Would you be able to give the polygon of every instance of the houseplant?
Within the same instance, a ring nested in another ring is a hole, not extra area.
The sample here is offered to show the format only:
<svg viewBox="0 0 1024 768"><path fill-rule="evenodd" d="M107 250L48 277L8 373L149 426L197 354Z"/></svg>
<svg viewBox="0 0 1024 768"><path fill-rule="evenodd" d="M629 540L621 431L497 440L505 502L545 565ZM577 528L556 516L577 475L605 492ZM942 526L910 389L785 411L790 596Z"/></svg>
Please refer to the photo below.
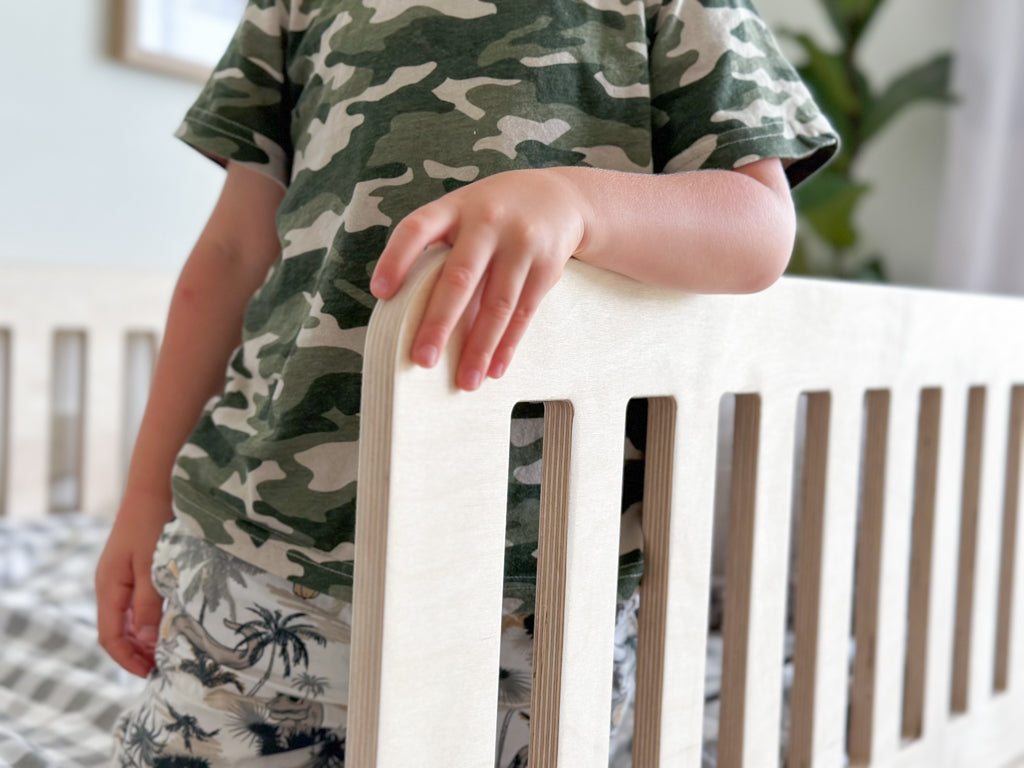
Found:
<svg viewBox="0 0 1024 768"><path fill-rule="evenodd" d="M819 0L840 42L837 50L828 50L805 32L782 29L779 36L793 42L800 51L798 71L841 136L841 149L830 165L794 191L800 224L790 272L869 280L885 280L884 264L880 254L863 254L855 218L859 204L871 190L871 185L857 176L857 162L863 151L905 108L922 101L952 102L950 83L952 56L946 52L907 69L881 88L873 88L858 63L858 51L866 33L886 0Z"/></svg>

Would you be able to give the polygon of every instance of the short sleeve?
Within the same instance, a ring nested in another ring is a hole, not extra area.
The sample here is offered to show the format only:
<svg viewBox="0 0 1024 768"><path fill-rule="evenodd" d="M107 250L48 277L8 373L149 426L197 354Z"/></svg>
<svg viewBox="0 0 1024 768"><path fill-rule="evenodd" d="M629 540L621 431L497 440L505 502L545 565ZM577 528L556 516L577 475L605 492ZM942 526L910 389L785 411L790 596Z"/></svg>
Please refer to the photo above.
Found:
<svg viewBox="0 0 1024 768"><path fill-rule="evenodd" d="M731 169L759 159L775 157L783 159L791 186L795 185L823 166L838 149L838 136L819 109L798 74L781 53L774 36L748 0L664 0L649 21L652 26L650 53L654 166L656 171L671 172L708 168Z"/></svg>
<svg viewBox="0 0 1024 768"><path fill-rule="evenodd" d="M177 137L223 165L230 161L246 165L287 186L290 169L291 145L286 83L287 11L282 0L249 0L242 19L225 53L176 132Z"/></svg>

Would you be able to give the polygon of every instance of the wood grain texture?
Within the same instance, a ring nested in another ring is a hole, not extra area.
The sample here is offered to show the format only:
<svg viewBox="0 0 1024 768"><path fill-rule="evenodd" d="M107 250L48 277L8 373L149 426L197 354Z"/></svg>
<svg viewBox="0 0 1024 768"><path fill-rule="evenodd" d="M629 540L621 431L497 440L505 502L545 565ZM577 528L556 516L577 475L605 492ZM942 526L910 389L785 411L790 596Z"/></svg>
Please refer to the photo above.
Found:
<svg viewBox="0 0 1024 768"><path fill-rule="evenodd" d="M714 493L714 424L721 395L737 393L737 408L720 765L735 767L777 765L795 410L801 392L819 393L811 403L803 506L816 521L801 533L802 563L796 708L809 718L795 726L795 764L837 768L845 761L845 678L858 489L862 495L856 579L856 651L851 695L849 747L852 765L958 768L1003 764L1024 753L1024 694L1013 674L1022 622L1005 595L1020 587L1020 570L1004 567L999 581L1008 687L1001 695L971 703L965 716L949 715L967 389L1006 390L1024 381L1024 360L1004 350L1024 348L1024 301L792 279L755 296L692 296L656 289L574 262L542 305L505 376L470 394L455 390L453 350L430 372L408 364L408 346L442 253L426 257L399 296L377 308L370 335L391 342L368 344L364 437L361 472L350 754L353 766L436 764L464 768L492 765L508 414L514 403L527 400L572 404L560 691L536 691L557 701L557 766L598 766L607 742L611 617L624 409L631 397L654 397L667 406L652 409L649 539L651 611L643 616L642 681L636 764L695 767L699 764L702 672ZM1006 547L1007 524L985 523L986 477L1006 474L1006 463L990 468L988 428L982 457L977 562ZM996 624L995 565L987 587L976 568L971 647L986 636L979 623ZM908 718L911 742L901 738L909 647ZM857 466L865 400L864 470L859 489ZM427 617L444 631L423 635L418 624ZM439 461L438 433L452 455ZM971 681L977 664L992 663L971 652ZM536 763L550 765L551 748Z"/></svg>
<svg viewBox="0 0 1024 768"><path fill-rule="evenodd" d="M538 587L534 628L534 674L531 705L530 738L531 763L538 766L555 766L558 757L565 601L567 533L569 516L569 494L573 414L571 404L564 402L551 402L544 405L544 423L537 576Z"/></svg>
<svg viewBox="0 0 1024 768"><path fill-rule="evenodd" d="M10 369L7 374L9 388L7 472L5 508L12 517L32 517L49 512L50 428L52 418L54 337L59 330L82 333L85 340L84 402L81 481L82 509L88 514L113 516L123 485L121 448L124 425L125 380L123 376L126 335L140 332L160 336L175 281L172 275L46 267L4 266L0 279L0 329L7 333Z"/></svg>
<svg viewBox="0 0 1024 768"><path fill-rule="evenodd" d="M1011 403L1007 426L1006 454L1007 458L1004 474L1004 492L1000 544L999 577L994 679L993 688L998 692L1007 690L1009 686L1009 664L1013 631L1013 620L1020 617L1021 610L1014 611L1014 596L1022 594L1015 582L1015 574L1019 575L1022 569L1016 566L1018 555L1018 507L1020 495L1022 456L1022 438L1024 434L1024 386L1015 386L1011 392Z"/></svg>

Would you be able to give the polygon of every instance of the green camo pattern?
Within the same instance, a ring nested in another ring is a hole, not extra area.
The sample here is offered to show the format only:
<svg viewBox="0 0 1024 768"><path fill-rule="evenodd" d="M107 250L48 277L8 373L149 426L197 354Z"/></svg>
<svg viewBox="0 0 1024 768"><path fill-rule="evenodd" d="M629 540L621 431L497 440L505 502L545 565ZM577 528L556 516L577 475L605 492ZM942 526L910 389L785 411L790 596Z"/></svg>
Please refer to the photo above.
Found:
<svg viewBox="0 0 1024 768"><path fill-rule="evenodd" d="M172 479L176 511L229 553L314 590L348 598L351 592L362 354L366 328L374 302L368 280L391 228L416 207L477 179L510 169L581 165L643 173L732 168L764 157L784 157L793 184L821 166L835 151L837 139L751 5L740 0L251 0L232 43L176 135L217 160L243 162L288 188L277 217L282 253L246 310L242 344L230 361L224 393L210 401L177 462ZM542 421L522 407L511 446L506 594L531 610ZM620 591L626 596L637 583L642 565L634 530L638 505L627 498ZM642 444L626 448L639 461Z"/></svg>

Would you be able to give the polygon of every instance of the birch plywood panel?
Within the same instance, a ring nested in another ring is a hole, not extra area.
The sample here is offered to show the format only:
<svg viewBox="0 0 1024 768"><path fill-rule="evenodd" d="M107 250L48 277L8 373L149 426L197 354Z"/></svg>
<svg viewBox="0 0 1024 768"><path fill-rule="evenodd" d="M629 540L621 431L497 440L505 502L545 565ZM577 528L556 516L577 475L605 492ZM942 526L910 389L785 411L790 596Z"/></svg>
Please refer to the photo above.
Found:
<svg viewBox="0 0 1024 768"><path fill-rule="evenodd" d="M4 266L0 284L0 329L6 338L8 351L5 376L10 392L6 423L2 425L7 448L3 470L5 495L1 506L11 517L34 517L49 512L55 369L54 339L58 333L79 335L83 342L83 364L78 383L83 393L81 413L80 468L76 473L80 509L91 514L113 514L121 492L125 422L126 375L125 366L128 334L143 334L158 339L162 330L174 282L169 275L61 268Z"/></svg>
<svg viewBox="0 0 1024 768"><path fill-rule="evenodd" d="M970 387L984 386L1005 411L1011 388L1024 382L1024 336L1024 301L791 279L753 296L692 296L656 289L574 262L542 305L506 376L471 394L453 388L456 353L449 350L433 371L411 366L407 351L443 254L426 256L399 296L378 306L368 335L362 422L349 757L353 766L441 765L474 768L493 765L508 418L516 401L559 402L560 435L571 434L567 471L544 470L567 481L563 528L563 567L545 567L556 581L538 589L565 599L541 633L562 632L561 640L536 647L538 675L534 701L558 702L558 712L536 713L547 729L534 746L532 766L598 766L605 760L618 498L615 465L621 466L622 415L630 398L647 396L675 406L671 418L654 415L676 433L655 438L673 449L650 470L655 507L645 535L666 538L645 546L649 578L643 589L635 765L698 768L701 706L694 685L702 679L714 481L713 416L724 393L738 394L719 766L733 768L778 765L779 707L796 403L803 392L812 394L807 440L817 454L805 479L803 507L818 521L803 533L796 667L798 677L793 765L839 768L850 753L854 764L898 768L999 766L1024 754L1024 691L1020 675L1019 592L996 599L996 583L1020 587L1017 547L1001 545L997 516L1005 476L1010 414L987 412L977 550L975 579L971 626L996 622L996 603L1011 608L1000 624L1008 659L1007 690L993 694L992 648L994 628L971 632L967 712L950 715L966 399ZM849 674L845 645L851 602L859 606L852 711L845 684ZM851 468L866 403L868 434L861 488ZM851 540L858 516L863 516L856 579Z"/></svg>

